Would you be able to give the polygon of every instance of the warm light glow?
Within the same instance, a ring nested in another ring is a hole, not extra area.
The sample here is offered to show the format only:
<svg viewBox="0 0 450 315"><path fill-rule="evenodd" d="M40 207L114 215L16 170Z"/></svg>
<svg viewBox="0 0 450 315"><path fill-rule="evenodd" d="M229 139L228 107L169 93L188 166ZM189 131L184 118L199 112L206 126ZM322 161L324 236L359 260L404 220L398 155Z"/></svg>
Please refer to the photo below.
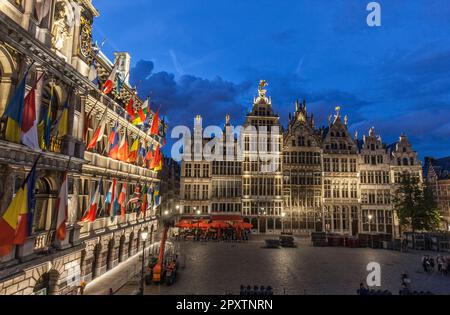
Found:
<svg viewBox="0 0 450 315"><path fill-rule="evenodd" d="M282 216L283 218L286 217L286 213L282 213Z"/></svg>
<svg viewBox="0 0 450 315"><path fill-rule="evenodd" d="M169 211L167 209L164 213L164 215L167 215L165 216L169 215Z"/></svg>
<svg viewBox="0 0 450 315"><path fill-rule="evenodd" d="M179 210L180 208L180 206L178 205L176 205L176 209Z"/></svg>
<svg viewBox="0 0 450 315"><path fill-rule="evenodd" d="M142 232L141 235L141 239L144 241L146 241L148 237L148 232Z"/></svg>
<svg viewBox="0 0 450 315"><path fill-rule="evenodd" d="M197 215L200 215L201 213L201 211L199 209L197 212Z"/></svg>
<svg viewBox="0 0 450 315"><path fill-rule="evenodd" d="M368 219L371 220L373 219L373 215L371 213L369 216L368 214Z"/></svg>

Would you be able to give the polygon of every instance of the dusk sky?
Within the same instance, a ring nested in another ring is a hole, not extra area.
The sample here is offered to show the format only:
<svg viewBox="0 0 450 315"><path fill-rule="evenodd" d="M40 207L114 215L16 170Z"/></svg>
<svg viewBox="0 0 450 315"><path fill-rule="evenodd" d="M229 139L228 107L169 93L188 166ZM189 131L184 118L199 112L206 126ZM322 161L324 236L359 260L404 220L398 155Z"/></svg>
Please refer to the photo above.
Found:
<svg viewBox="0 0 450 315"><path fill-rule="evenodd" d="M309 111L315 113L317 125L326 124L327 116L334 113L334 108L340 104L343 114L348 114L351 133L358 131L361 138L373 126L386 144L395 142L403 131L407 134L422 159L429 155L437 157L450 156L450 7L447 0L393 0L378 1L382 8L382 27L369 28L366 22L368 0L136 0L130 1L108 0L93 0L102 15L94 21L94 36L97 41L106 40L103 50L111 59L114 51L129 51L132 57L133 69L130 77L133 85L138 85L138 91L142 98L150 94L156 106L160 104L162 113L167 116L171 126L182 124L192 127L195 114L202 114L206 125L223 124L225 115L230 113L234 124L241 124L246 113L251 107L259 80L264 79L269 82L268 91L273 100L273 105L284 125L296 99L306 99Z"/></svg>

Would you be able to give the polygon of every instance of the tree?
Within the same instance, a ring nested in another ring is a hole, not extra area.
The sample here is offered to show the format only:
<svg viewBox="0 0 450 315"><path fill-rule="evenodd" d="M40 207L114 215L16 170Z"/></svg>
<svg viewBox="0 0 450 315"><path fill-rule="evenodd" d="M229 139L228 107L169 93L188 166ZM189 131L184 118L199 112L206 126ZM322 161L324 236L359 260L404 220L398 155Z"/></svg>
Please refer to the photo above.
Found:
<svg viewBox="0 0 450 315"><path fill-rule="evenodd" d="M405 230L409 230L414 233L417 231L430 231L434 230L439 226L440 218L436 200L432 191L429 187L421 185L417 177L412 177L408 174L404 174L401 181L401 184L394 197L394 209L397 213L400 222L400 226Z"/></svg>

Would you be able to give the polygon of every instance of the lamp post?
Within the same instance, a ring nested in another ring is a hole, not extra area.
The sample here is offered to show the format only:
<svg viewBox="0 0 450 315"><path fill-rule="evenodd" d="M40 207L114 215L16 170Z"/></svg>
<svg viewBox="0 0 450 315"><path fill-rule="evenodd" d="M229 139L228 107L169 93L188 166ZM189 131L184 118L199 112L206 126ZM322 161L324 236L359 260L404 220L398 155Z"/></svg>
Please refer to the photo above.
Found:
<svg viewBox="0 0 450 315"><path fill-rule="evenodd" d="M139 288L140 295L144 295L144 286L145 268L145 243L148 237L148 233L147 231L143 231L141 234L141 238L143 242L142 262L141 277L140 290Z"/></svg>
<svg viewBox="0 0 450 315"><path fill-rule="evenodd" d="M371 214L368 215L369 225L369 230L371 241L371 246L373 249L373 240L371 228L371 224L373 217L373 215Z"/></svg>
<svg viewBox="0 0 450 315"><path fill-rule="evenodd" d="M283 235L285 231L284 226L284 220L286 216L286 213L283 212L281 216L282 216L282 221L281 219L282 227L282 233Z"/></svg>

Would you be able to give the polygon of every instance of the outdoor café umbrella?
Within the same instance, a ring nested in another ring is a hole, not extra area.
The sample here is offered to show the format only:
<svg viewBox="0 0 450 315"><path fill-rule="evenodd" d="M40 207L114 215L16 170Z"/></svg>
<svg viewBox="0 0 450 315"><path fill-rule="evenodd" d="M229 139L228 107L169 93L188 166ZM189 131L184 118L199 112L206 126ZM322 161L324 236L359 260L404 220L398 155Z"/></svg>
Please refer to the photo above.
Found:
<svg viewBox="0 0 450 315"><path fill-rule="evenodd" d="M188 229L192 227L191 223L187 221L184 220L179 222L175 225L175 227L183 229Z"/></svg>

